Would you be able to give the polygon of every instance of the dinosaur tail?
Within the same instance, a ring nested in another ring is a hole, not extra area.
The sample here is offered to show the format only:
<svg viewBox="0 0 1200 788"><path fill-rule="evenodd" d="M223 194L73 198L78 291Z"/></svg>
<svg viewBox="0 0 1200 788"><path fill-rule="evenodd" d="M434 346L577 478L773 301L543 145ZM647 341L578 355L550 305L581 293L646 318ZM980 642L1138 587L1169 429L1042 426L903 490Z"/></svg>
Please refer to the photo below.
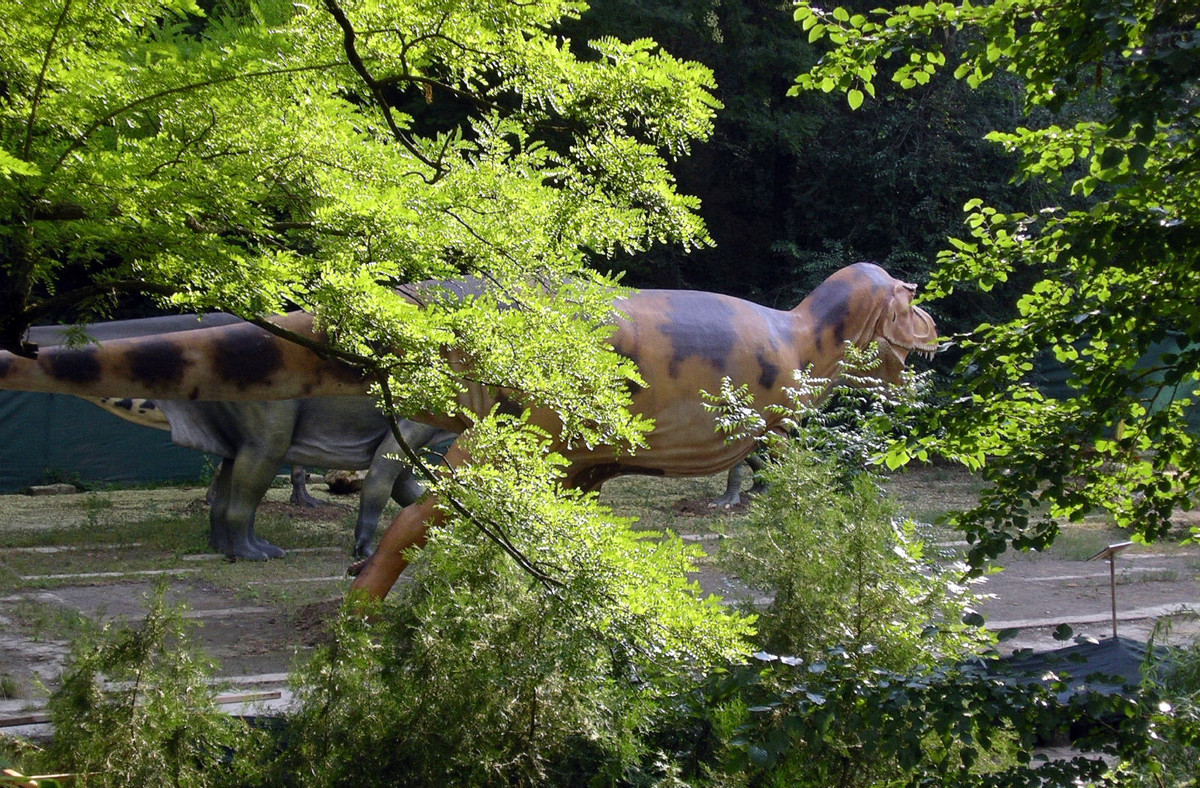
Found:
<svg viewBox="0 0 1200 788"><path fill-rule="evenodd" d="M369 385L360 370L342 362L322 358L315 353L250 324L242 323L222 327L109 341L77 348L57 347L43 348L35 360L0 351L0 389L63 393L94 397L151 397L161 399L224 400L268 400L326 396L364 395ZM313 337L310 318L301 312L278 319L286 328Z"/></svg>

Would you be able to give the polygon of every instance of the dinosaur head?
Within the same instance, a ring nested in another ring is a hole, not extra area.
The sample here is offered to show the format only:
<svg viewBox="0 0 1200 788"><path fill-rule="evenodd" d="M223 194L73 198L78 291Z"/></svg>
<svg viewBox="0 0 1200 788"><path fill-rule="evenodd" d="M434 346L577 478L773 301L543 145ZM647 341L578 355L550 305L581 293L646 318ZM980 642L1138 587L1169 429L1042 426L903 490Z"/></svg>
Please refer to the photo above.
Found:
<svg viewBox="0 0 1200 788"><path fill-rule="evenodd" d="M924 310L913 304L917 286L895 279L879 266L871 263L857 263L835 272L798 307L796 311L807 311L813 320L818 340L818 352L823 346L828 354L847 341L862 349L875 342L880 352L880 364L869 375L899 385L909 353L930 355L937 350L937 329L932 317Z"/></svg>
<svg viewBox="0 0 1200 788"><path fill-rule="evenodd" d="M880 377L892 383L899 384L908 355L914 352L929 358L936 352L938 338L936 326L932 318L926 311L912 303L916 290L915 285L892 279L890 296L881 307L870 338L877 342L881 357Z"/></svg>

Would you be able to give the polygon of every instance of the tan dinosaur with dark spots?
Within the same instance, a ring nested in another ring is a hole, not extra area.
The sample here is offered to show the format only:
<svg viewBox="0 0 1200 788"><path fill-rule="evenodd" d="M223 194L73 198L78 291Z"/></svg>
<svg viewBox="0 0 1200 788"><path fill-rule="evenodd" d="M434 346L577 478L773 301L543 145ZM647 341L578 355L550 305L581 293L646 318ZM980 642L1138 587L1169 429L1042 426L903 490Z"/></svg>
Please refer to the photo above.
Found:
<svg viewBox="0 0 1200 788"><path fill-rule="evenodd" d="M775 310L732 297L693 291L643 290L618 299L614 307L621 313L610 341L617 352L635 361L646 384L633 393L632 411L655 421L645 448L628 455L556 441L550 447L568 459L565 484L591 490L622 474L701 476L724 472L748 456L755 444L749 439L728 443L715 429L714 415L705 409L700 391L719 392L723 377L747 386L757 408L787 403L784 387L792 383L792 370L809 368L816 377L835 377L847 342L862 348L877 342L880 360L872 375L897 384L909 352L932 353L938 337L932 317L912 303L916 286L898 281L874 264L858 263L834 273L791 312ZM0 388L59 392L92 396L138 396L203 399L287 399L318 396L362 395L370 384L358 370L248 325L190 331L180 336L118 341L74 350L51 348L34 360L0 352ZM432 496L403 509L388 526L377 551L354 580L352 588L380 598L386 595L406 565L403 553L412 545L423 545L428 528L441 517ZM507 402L504 392L468 383L459 406L479 415ZM470 430L469 417L427 414L418 418L455 433ZM310 315L293 313L275 320L287 329L315 339ZM530 420L554 434L558 423L554 413L534 407ZM459 443L453 444L444 459L452 467L469 459Z"/></svg>

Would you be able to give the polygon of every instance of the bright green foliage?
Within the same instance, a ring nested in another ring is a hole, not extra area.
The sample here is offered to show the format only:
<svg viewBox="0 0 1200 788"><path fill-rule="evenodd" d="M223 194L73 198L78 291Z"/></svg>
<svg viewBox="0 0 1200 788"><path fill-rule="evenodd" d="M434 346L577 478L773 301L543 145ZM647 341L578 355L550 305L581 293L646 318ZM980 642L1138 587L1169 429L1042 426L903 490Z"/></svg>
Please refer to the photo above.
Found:
<svg viewBox="0 0 1200 788"><path fill-rule="evenodd" d="M608 621L585 627L571 621L581 613L573 596L548 594L472 527L465 525L440 533L417 559L415 576L376 624L350 614L339 617L332 642L297 674L300 706L287 722L289 746L273 767L279 775L295 775L303 785L458 786L506 785L613 784L655 768L647 737L672 717L677 701L671 696L692 681L686 654L644 651L622 638L613 638ZM265 785L279 779L268 769Z"/></svg>
<svg viewBox="0 0 1200 788"><path fill-rule="evenodd" d="M968 238L952 240L934 284L935 295L954 298L956 281L991 288L1029 270L1037 279L1020 299L1015 320L979 326L964 342L954 406L933 418L927 438L894 453L894 461L939 450L981 468L990 485L978 508L959 518L981 559L1006 547L1044 547L1058 532L1054 518L1080 518L1096 507L1107 508L1144 539L1165 534L1173 507L1188 507L1200 480L1191 470L1200 459L1200 449L1185 421L1200 371L1200 242L1192 229L1200 219L1199 157L1200 13L1192 3L1139 0L1007 0L987 5L932 3L842 19L801 2L796 15L804 26L836 44L813 70L798 79L797 89L870 90L879 72L903 84L921 84L946 64L943 40L965 38L967 44L953 74L976 86L1003 70L1023 79L1026 111L1042 125L990 136L1018 157L1023 177L1070 182L1074 193L1091 201L1085 210L1048 206L1034 213L1003 212L973 200L966 204ZM1055 401L1032 386L1031 375L1042 360L1052 357L1067 368L1072 395Z"/></svg>
<svg viewBox="0 0 1200 788"><path fill-rule="evenodd" d="M443 310L420 315L396 301L391 284L481 272L503 285L539 277L552 289L581 268L584 256L668 239L688 245L706 242L691 199L677 194L663 156L682 153L711 128L711 75L703 67L674 60L647 41L574 43L548 36L545 28L584 9L583 3L485 3L467 8L427 4L221 2L207 14L183 2L7 3L0 24L0 71L5 81L0 130L6 173L0 208L4 304L0 340L10 347L30 320L90 295L133 290L167 293L181 306L229 309L253 317L299 304L340 329L347 351L383 339L425 374L398 404L408 412L442 400L459 379L435 351L461 326ZM606 318L595 295L583 303L538 304L526 318L523 339L535 350L579 314ZM571 358L591 360L596 388L619 389L623 375L594 334L577 345ZM495 383L524 382L515 372L540 360L527 352ZM81 274L98 279L96 285L69 292L61 280Z"/></svg>
<svg viewBox="0 0 1200 788"><path fill-rule="evenodd" d="M851 371L870 367L871 353L851 349L836 382L799 372L784 425L790 435L766 441L770 461L760 474L767 486L736 531L721 544L721 561L731 572L757 590L771 595L771 603L758 620L758 645L774 653L810 658L839 646L864 670L877 667L906 671L975 654L989 639L978 628L979 616L970 609L976 598L961 581L965 566L931 553L912 521L901 519L882 491L877 474L883 452L922 404L923 378L901 387L884 387ZM723 423L734 429L736 406L716 407ZM738 403L738 392L726 392L725 402Z"/></svg>
<svg viewBox="0 0 1200 788"><path fill-rule="evenodd" d="M170 785L185 788L237 783L237 775L215 764L225 749L248 744L246 725L220 711L214 702L216 690L210 680L212 666L192 648L181 609L166 605L162 586L149 602L147 615L136 629L104 630L92 640L80 640L49 706L56 735L42 760L51 772L75 772L75 785L88 786Z"/></svg>
<svg viewBox="0 0 1200 788"><path fill-rule="evenodd" d="M586 10L583 2L425 2L222 0L201 6L182 0L0 0L0 346L14 348L29 321L132 291L160 294L180 307L227 310L252 318L298 306L314 313L341 353L384 380L379 393L394 413L453 412L466 379L516 391L514 400L556 413L565 440L617 447L638 444L647 424L626 411L636 369L607 346L615 282L582 269L587 258L668 241L687 248L708 243L692 198L678 194L666 162L709 134L716 102L708 68L675 59L647 39L572 41L549 32ZM637 619L653 641L660 630L692 633L696 653L729 654L744 626L696 597L680 576L688 560L677 544L634 540L621 525L603 525L592 498L558 494L540 441L521 438L507 421L475 438L478 446L505 446L502 460L528 472L518 491L482 448L457 489L485 530L491 522L521 548L510 554L554 587L574 587L589 570L609 567L589 605L613 607L624 628ZM421 309L395 295L399 282L480 275L490 290L479 298L439 300ZM663 556L645 576L618 563ZM451 362L449 348L471 361L468 374Z"/></svg>
<svg viewBox="0 0 1200 788"><path fill-rule="evenodd" d="M977 627L964 624L976 599L961 580L965 567L937 555L924 543L914 522L900 519L869 476L859 476L849 489L838 489L836 468L794 445L784 444L763 474L768 486L736 533L722 543L721 563L757 590L773 594L771 603L758 620L759 646L773 653L812 658L838 645L865 671L876 666L903 671L960 658L988 641Z"/></svg>
<svg viewBox="0 0 1200 788"><path fill-rule="evenodd" d="M434 485L453 506L452 515L467 514L462 525L475 524L490 540L515 557L554 603L557 621L574 631L618 644L621 649L668 664L677 661L680 668L717 664L739 657L752 623L736 615L716 598L702 598L698 584L685 578L703 551L671 534L632 529L633 521L617 518L595 502L595 494L548 486L545 481L560 478L562 458L545 452L545 435L516 419L495 415L473 427L467 445L477 461ZM437 530L432 538L445 550L472 550L461 526Z"/></svg>

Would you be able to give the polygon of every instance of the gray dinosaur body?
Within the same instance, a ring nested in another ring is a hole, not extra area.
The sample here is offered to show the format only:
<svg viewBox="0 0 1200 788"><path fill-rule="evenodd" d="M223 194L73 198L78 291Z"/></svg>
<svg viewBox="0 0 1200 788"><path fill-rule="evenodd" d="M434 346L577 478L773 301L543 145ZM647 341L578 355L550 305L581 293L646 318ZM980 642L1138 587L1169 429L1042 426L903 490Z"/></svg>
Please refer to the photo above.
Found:
<svg viewBox="0 0 1200 788"><path fill-rule="evenodd" d="M369 396L268 401L219 402L157 399L155 406L166 417L175 443L226 458L215 476L210 502L210 543L213 549L233 558L260 560L282 556L285 551L254 534L254 514L282 464L310 465L368 471L361 493L355 532L354 555L368 556L380 516L389 496L405 507L423 493L408 464L392 458L401 452L385 418ZM200 317L187 315L103 323L85 327L89 337L100 342L196 329L241 322L232 315L213 314ZM400 423L402 437L414 449L451 438L452 434L426 425L404 421ZM31 328L29 339L45 347L63 343L67 330L64 326ZM138 421L134 414L125 417Z"/></svg>

